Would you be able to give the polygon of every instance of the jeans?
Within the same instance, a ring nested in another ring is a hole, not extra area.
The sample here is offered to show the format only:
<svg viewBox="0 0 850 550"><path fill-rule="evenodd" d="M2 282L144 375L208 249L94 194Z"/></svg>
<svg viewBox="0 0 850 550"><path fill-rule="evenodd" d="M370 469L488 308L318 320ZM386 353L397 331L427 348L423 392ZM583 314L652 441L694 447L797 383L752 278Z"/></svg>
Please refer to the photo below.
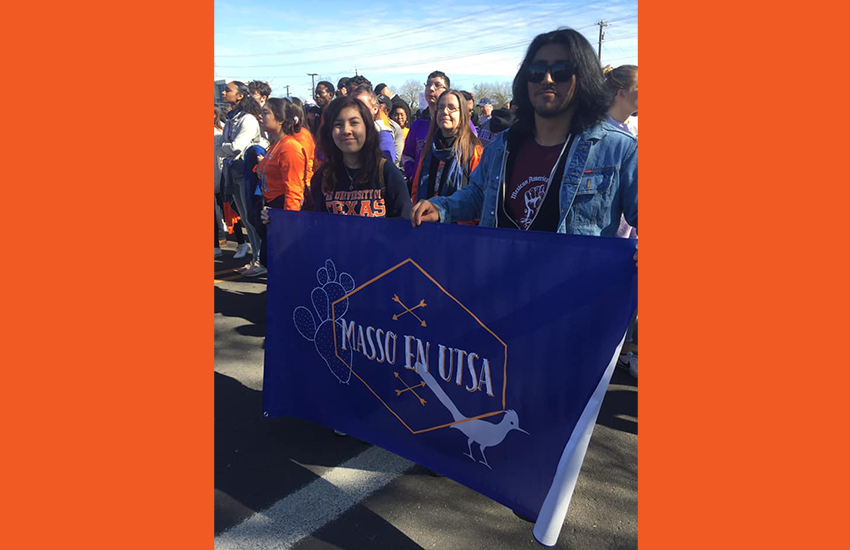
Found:
<svg viewBox="0 0 850 550"><path fill-rule="evenodd" d="M261 243L261 239L255 227L250 220L252 210L252 199L246 187L242 174L231 169L231 175L233 178L233 196L240 214L241 220L247 231L252 253L252 261L258 262L260 253Z"/></svg>

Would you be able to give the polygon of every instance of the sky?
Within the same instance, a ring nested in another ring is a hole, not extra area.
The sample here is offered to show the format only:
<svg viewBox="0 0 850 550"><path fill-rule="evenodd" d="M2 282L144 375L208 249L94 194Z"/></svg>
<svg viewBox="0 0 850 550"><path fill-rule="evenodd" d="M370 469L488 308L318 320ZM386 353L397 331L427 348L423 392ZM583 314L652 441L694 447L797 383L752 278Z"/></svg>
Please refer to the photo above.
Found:
<svg viewBox="0 0 850 550"><path fill-rule="evenodd" d="M438 69L449 75L453 88L472 90L475 83L512 81L529 43L538 34L566 25L582 32L596 49L599 37L599 21L607 22L602 48L602 64L637 64L637 0L498 0L468 3L442 0L423 2L389 2L375 3L333 0L275 2L259 0L215 0L215 79L270 82L273 96L284 97L289 84L289 94L304 99L311 96L311 73L317 73L315 81L328 80L335 84L342 76L364 75L375 85L384 81L394 93L410 78L424 83L428 73Z"/></svg>

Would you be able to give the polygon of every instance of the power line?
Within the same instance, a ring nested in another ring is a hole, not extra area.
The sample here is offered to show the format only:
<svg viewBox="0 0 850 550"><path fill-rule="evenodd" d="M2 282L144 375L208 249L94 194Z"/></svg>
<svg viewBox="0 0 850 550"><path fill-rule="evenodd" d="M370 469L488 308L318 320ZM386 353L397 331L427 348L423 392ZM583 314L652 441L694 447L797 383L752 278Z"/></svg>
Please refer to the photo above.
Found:
<svg viewBox="0 0 850 550"><path fill-rule="evenodd" d="M639 34L635 33L633 34L624 36L612 39L606 39L605 43L608 44L614 42L631 38L639 36L637 35Z"/></svg>
<svg viewBox="0 0 850 550"><path fill-rule="evenodd" d="M417 34L423 29L438 26L446 26L451 27L467 20L475 18L482 14L494 14L505 13L519 9L526 9L526 5L542 4L546 2L522 2L504 10L495 10L489 9L459 18L446 19L418 27L387 34L381 36L381 41L392 37L410 34ZM223 54L215 57L219 59L236 57L240 58L308 53L325 51L331 49L347 48L362 43L374 43L375 39L371 37L347 42L313 47L272 52L245 54ZM565 18L580 14L586 13L588 6L574 6L574 10L570 12L565 12L561 9L538 15L524 23L526 25L549 20L551 15L555 15L561 18ZM235 66L216 66L220 68L239 69L281 67L280 63L271 65ZM430 46L431 41L418 44L410 45L394 49L393 53L415 49L421 46ZM488 33L493 34L501 28L509 27L513 24L509 21L508 24L494 25L488 28ZM634 14L611 20L607 22L619 22L638 18ZM467 36L455 40L441 42L443 44L469 41ZM283 66L293 66L307 62L289 63ZM574 29L579 31L594 27L590 26ZM369 55L381 52L377 51L359 55Z"/></svg>
<svg viewBox="0 0 850 550"><path fill-rule="evenodd" d="M530 36L519 40L503 43L499 43L484 47L440 57L426 57L389 64L376 65L363 67L359 65L355 68L359 72L373 70L388 69L434 63L453 60L506 50L529 44L535 36ZM338 70L323 70L323 73L330 75L350 74L352 69L347 68ZM283 79L298 78L298 75L266 75L264 76L253 76L253 78L279 78ZM597 25L596 24L574 29L578 31L591 29ZM315 62L305 61L297 64L301 65ZM272 65L269 67L280 67L283 65ZM365 56L359 55L357 59ZM626 56L633 58L637 56ZM242 67L246 69L251 67Z"/></svg>
<svg viewBox="0 0 850 550"><path fill-rule="evenodd" d="M404 67L411 67L428 63L436 63L466 58L484 54L507 50L521 46L527 45L534 38L533 36L506 43L502 43L466 51L446 56L438 57L428 57L411 60L407 60L396 63L368 66L363 67L358 65L356 69L360 72L372 70L389 69ZM352 69L347 68L339 70L326 70L322 72L334 75L341 74L350 74ZM296 78L296 75L274 75L275 78ZM261 78L272 78L272 76L264 76ZM260 78L258 75L254 78Z"/></svg>
<svg viewBox="0 0 850 550"><path fill-rule="evenodd" d="M434 27L461 23L478 17L484 14L502 14L521 9L526 9L528 5L540 4L540 1L526 2L519 1L504 10L496 10L489 8L460 18L454 17L423 25L383 35L379 37L382 41L389 38L411 34L417 34L422 30ZM319 46L284 51L244 54L227 54L218 56L219 58L240 57L254 57L323 51L330 49L345 48L358 44L374 42L376 37L369 37L341 43L327 44Z"/></svg>
<svg viewBox="0 0 850 550"><path fill-rule="evenodd" d="M616 23L626 21L630 19L637 19L638 16L636 14L634 15L630 15L615 19L610 19L606 21L609 23Z"/></svg>
<svg viewBox="0 0 850 550"><path fill-rule="evenodd" d="M384 49L363 52L341 57L335 57L333 61L347 61L358 60L365 57L379 55L394 55L400 53L417 50L424 47L433 46L433 41L427 41L399 47L395 47L389 52ZM257 65L217 65L216 68L221 69L247 69L270 68L292 67L307 64L314 64L314 61L296 61L298 62L278 63L273 63ZM545 21L550 21L552 15L558 15L562 17L570 17L571 13L565 13L561 10L554 10L556 11L547 12L533 18L523 23L530 25ZM444 46L459 43L465 43L469 42L468 36L463 36L456 39L443 41L438 44ZM489 29L489 34L496 34L501 27L497 26ZM512 26L509 23L501 26L502 27ZM593 28L590 26L583 29ZM287 53L296 53L294 51Z"/></svg>
<svg viewBox="0 0 850 550"><path fill-rule="evenodd" d="M630 59L637 60L637 56L636 55L634 56L625 56L614 58L609 59L606 61L615 61L623 59Z"/></svg>

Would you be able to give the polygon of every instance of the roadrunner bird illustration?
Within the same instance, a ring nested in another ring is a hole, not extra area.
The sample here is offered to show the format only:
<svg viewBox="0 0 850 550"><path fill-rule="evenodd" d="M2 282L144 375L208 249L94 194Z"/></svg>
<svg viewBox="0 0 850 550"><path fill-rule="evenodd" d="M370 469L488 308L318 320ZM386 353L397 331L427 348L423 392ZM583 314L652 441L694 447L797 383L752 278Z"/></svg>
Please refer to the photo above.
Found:
<svg viewBox="0 0 850 550"><path fill-rule="evenodd" d="M471 420L450 426L460 431L468 438L469 453L462 453L474 461L476 460L472 453L472 442L478 443L483 460L478 461L492 470L484 453L485 448L497 446L502 443L509 432L515 430L531 435L526 431L520 428L517 413L513 410L506 410L501 422L497 424L481 419ZM419 368L418 373L428 387L436 395L438 400L449 410L455 422L468 419L458 409L432 375L423 368Z"/></svg>

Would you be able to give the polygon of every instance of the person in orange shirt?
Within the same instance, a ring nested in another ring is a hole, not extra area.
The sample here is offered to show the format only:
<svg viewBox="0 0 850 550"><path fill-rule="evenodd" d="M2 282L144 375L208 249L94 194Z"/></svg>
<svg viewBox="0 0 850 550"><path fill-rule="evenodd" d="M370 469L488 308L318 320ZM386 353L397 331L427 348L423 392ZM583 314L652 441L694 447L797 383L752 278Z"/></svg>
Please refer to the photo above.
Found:
<svg viewBox="0 0 850 550"><path fill-rule="evenodd" d="M269 98L262 110L262 125L269 135L272 143L257 168L265 205L269 207L290 210L301 210L307 180L308 154L295 136L301 130L302 118L298 116L296 107L289 101L279 98ZM264 224L260 223L262 227L260 262L241 274L247 277L255 277L266 273L267 235Z"/></svg>
<svg viewBox="0 0 850 550"><path fill-rule="evenodd" d="M304 147L307 157L307 165L306 184L308 189L314 172L314 164L316 147L314 138L306 122L306 115L303 104L299 101L293 101L292 105L294 109L294 116L298 118L300 128L292 136ZM298 98L292 98L295 100Z"/></svg>

